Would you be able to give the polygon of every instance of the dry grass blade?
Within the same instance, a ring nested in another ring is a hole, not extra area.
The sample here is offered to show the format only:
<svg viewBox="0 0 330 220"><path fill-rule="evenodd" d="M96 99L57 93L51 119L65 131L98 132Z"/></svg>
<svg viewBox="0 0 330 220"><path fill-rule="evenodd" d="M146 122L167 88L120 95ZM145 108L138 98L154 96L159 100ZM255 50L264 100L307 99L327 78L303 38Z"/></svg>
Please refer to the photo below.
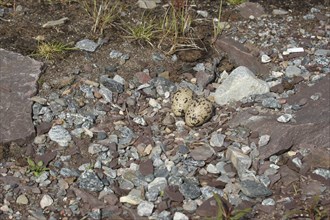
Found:
<svg viewBox="0 0 330 220"><path fill-rule="evenodd" d="M95 33L99 31L99 34L102 35L104 31L104 29L114 21L120 14L122 7L119 1L114 2L109 0L82 0L80 3L89 16L93 19L93 25L91 29L93 33Z"/></svg>

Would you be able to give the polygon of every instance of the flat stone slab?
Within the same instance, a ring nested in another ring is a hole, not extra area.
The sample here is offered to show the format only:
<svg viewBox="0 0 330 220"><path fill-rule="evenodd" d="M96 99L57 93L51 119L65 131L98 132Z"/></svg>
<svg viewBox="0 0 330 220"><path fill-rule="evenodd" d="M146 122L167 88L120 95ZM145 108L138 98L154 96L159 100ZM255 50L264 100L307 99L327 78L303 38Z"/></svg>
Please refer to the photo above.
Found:
<svg viewBox="0 0 330 220"><path fill-rule="evenodd" d="M28 99L37 93L37 81L41 73L42 63L30 58L17 53L4 50L0 48L0 122L0 144L4 144L12 142L15 142L19 144L23 144L31 141L35 135L35 129L32 120L32 101Z"/></svg>
<svg viewBox="0 0 330 220"><path fill-rule="evenodd" d="M269 75L269 70L268 66L265 65L258 61L258 58L252 55L250 50L242 44L230 38L224 37L222 36L217 40L215 44L216 48L220 51L224 51L228 56L231 61L237 66L244 66L251 70L255 75L260 76L265 76Z"/></svg>
<svg viewBox="0 0 330 220"><path fill-rule="evenodd" d="M303 148L309 149L314 147L326 149L330 147L330 119L329 115L330 103L330 76L326 76L314 85L310 87L304 84L299 85L297 88L297 93L288 98L288 104L294 104L299 103L299 101L303 99L307 100L305 105L295 113L295 123L280 123L276 121L277 115L268 114L264 115L260 114L256 116L248 114L248 111L243 111L236 115L230 123L230 127L234 127L241 125L249 127L252 131L256 131L263 135L265 134L270 135L271 139L269 143L265 146L260 147L259 152L260 152L259 159L266 159L275 154L281 154L290 149L295 150ZM310 97L315 94L319 95L319 99L314 101Z"/></svg>

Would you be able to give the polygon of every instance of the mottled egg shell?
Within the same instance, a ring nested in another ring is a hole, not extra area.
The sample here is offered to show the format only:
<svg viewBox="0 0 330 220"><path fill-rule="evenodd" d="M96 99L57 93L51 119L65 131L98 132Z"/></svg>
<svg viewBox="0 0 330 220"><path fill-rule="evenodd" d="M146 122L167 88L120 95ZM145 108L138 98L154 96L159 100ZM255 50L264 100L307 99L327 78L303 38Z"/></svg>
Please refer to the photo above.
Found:
<svg viewBox="0 0 330 220"><path fill-rule="evenodd" d="M192 101L186 112L185 117L185 121L187 125L191 127L198 126L202 125L203 124L211 118L213 111L213 106L211 102L204 98L199 98L197 99Z"/></svg>
<svg viewBox="0 0 330 220"><path fill-rule="evenodd" d="M173 95L172 102L172 112L177 116L183 116L185 113L191 101L192 101L193 93L190 89L186 88L181 88Z"/></svg>

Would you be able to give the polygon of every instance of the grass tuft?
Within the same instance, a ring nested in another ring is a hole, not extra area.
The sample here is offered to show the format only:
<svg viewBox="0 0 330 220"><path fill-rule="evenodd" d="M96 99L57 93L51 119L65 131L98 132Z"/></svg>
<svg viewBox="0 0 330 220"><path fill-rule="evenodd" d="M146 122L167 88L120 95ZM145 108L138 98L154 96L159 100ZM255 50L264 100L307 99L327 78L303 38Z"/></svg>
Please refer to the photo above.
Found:
<svg viewBox="0 0 330 220"><path fill-rule="evenodd" d="M70 46L59 42L51 42L53 43L41 42L37 47L37 49L34 55L37 56L50 60L54 59L56 55L63 54L65 51L76 50L76 48Z"/></svg>
<svg viewBox="0 0 330 220"><path fill-rule="evenodd" d="M110 0L81 0L80 2L82 6L87 13L93 20L93 25L91 29L93 33L97 33L101 35L103 34L105 28L118 18L122 9L122 7L119 1L113 2Z"/></svg>

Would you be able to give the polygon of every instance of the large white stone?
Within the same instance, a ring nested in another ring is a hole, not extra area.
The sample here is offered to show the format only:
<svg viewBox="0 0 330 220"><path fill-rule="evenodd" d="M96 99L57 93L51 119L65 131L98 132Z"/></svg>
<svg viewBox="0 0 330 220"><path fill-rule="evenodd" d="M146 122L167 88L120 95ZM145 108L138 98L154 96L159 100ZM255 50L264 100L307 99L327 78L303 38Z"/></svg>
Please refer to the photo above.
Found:
<svg viewBox="0 0 330 220"><path fill-rule="evenodd" d="M244 66L240 66L235 69L223 82L216 90L213 94L215 102L220 105L224 105L230 102L234 101L238 101L245 97L252 95L259 94L263 94L269 92L269 88L268 84L264 81L257 78L248 68Z"/></svg>

